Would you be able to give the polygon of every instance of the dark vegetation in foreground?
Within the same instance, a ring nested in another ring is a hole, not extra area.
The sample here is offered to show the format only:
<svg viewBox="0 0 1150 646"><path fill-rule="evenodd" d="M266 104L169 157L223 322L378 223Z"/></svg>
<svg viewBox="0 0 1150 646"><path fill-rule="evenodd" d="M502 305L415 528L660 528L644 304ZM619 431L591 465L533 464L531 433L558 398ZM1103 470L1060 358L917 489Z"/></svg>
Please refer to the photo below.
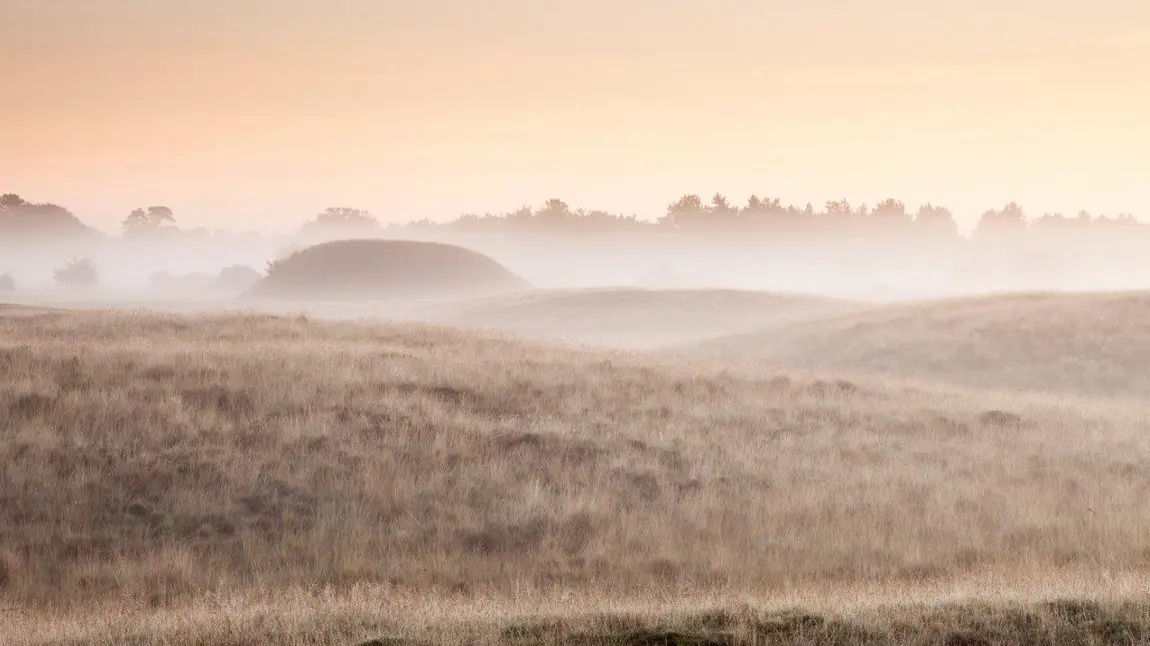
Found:
<svg viewBox="0 0 1150 646"><path fill-rule="evenodd" d="M528 646L562 644L593 646L685 646L797 645L872 646L902 645L989 646L999 644L1041 645L1108 644L1142 643L1150 638L1150 605L1129 603L1110 605L1072 600L1058 600L1039 604L1003 606L980 604L959 604L928 609L901 610L894 614L879 611L869 616L847 618L801 611L761 612L745 609L733 612L720 611L704 613L665 623L609 616L590 623L585 620L523 623L509 626L501 631L500 642L509 646Z"/></svg>
<svg viewBox="0 0 1150 646"><path fill-rule="evenodd" d="M1150 641L1150 601L1107 603L1066 599L1024 604L954 603L928 607L878 607L851 615L819 613L795 609L764 611L749 606L688 612L673 617L638 614L591 614L559 619L531 618L447 622L435 627L413 630L360 616L316 618L316 622L277 627L276 622L221 622L165 633L134 633L128 626L79 639L68 638L20 641L17 646L110 646L114 644L188 646L205 644L235 646L254 644L320 644L334 646L440 646L469 644L483 646L1029 646L1090 646L1144 644Z"/></svg>

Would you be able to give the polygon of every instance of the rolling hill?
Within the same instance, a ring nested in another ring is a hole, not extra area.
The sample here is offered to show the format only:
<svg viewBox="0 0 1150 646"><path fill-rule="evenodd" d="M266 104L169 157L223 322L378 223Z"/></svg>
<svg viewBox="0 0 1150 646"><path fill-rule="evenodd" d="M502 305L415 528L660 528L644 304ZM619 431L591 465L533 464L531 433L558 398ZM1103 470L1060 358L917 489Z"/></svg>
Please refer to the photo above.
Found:
<svg viewBox="0 0 1150 646"><path fill-rule="evenodd" d="M675 289L597 288L593 289L544 290L452 303L423 313L424 320L445 325L496 330L539 339L554 339L585 344L649 349L761 328L765 325L809 320L860 308L856 303L823 297L721 289Z"/></svg>
<svg viewBox="0 0 1150 646"><path fill-rule="evenodd" d="M55 311L26 315L0 311L0 622L0 642L19 645L352 643L397 634L390 644L705 643L850 643L1002 643L1000 633L1056 642L1094 643L1110 634L1147 635L1144 607L1097 605L1098 595L1145 589L1145 555L1150 552L1150 517L1145 513L1150 447L1145 404L911 386L895 381L796 376L770 369L533 343L433 326L327 323L262 315ZM1133 321L1133 301L1094 299L1070 305L1046 296L1000 302L937 304L862 319L874 333L900 320L895 336L915 329L907 321L970 333L971 320L1000 323L1029 302L1031 324L1052 334L1074 312L1080 322ZM923 608L927 591L970 590L957 610ZM770 615L765 609L801 601L816 614ZM1051 591L1076 595L1071 601L1020 611L1011 603L1048 603ZM887 610L863 616L850 600L850 591ZM667 612L686 637L667 638ZM642 599L644 613L628 614L625 599ZM613 631L614 637L586 638L587 631ZM1004 342L992 356L1009 360ZM964 641L967 628L985 641Z"/></svg>
<svg viewBox="0 0 1150 646"><path fill-rule="evenodd" d="M1110 396L1150 397L1150 292L1094 294L1034 293L973 297L880 306L799 325L768 326L755 332L710 340L680 349L691 356L769 363L773 365L927 379L980 388L999 388Z"/></svg>

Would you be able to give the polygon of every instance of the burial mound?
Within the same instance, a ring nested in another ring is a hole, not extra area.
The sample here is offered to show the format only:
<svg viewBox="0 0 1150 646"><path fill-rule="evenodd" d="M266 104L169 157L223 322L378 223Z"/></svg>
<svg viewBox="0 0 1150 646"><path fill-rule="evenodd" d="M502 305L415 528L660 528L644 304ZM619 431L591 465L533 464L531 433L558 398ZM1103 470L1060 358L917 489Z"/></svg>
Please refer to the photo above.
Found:
<svg viewBox="0 0 1150 646"><path fill-rule="evenodd" d="M443 297L469 297L519 291L531 286L490 257L461 247L439 243L403 240L357 239L328 242L303 249L269 265L267 275L247 293L248 297L263 299L334 300Z"/></svg>

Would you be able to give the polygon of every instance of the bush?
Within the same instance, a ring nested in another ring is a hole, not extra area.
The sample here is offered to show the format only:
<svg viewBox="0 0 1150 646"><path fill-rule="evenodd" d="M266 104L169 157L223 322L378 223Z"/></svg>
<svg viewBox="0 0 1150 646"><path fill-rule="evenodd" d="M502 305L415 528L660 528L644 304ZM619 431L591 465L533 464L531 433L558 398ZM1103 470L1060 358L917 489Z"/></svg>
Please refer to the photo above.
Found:
<svg viewBox="0 0 1150 646"><path fill-rule="evenodd" d="M276 256L273 260L266 262L265 274L269 275L284 261L294 256L305 248L295 244L290 244L278 250Z"/></svg>
<svg viewBox="0 0 1150 646"><path fill-rule="evenodd" d="M0 292L8 292L15 291L15 282L13 277L8 274L0 274Z"/></svg>
<svg viewBox="0 0 1150 646"><path fill-rule="evenodd" d="M55 270L53 276L57 284L65 287L80 288L95 287L99 285L100 275L93 260L89 258L75 258L62 268Z"/></svg>
<svg viewBox="0 0 1150 646"><path fill-rule="evenodd" d="M237 292L242 292L248 290L261 280L263 276L259 271L244 265L233 265L223 269L215 281L215 286L217 289Z"/></svg>

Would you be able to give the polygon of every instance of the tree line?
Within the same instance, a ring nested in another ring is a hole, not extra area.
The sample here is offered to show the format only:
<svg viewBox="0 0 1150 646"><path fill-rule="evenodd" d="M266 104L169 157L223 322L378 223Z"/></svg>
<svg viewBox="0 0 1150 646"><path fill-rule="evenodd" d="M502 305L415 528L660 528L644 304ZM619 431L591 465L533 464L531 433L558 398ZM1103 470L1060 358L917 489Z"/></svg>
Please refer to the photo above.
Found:
<svg viewBox="0 0 1150 646"><path fill-rule="evenodd" d="M728 236L738 239L805 237L822 240L900 241L919 239L941 242L968 239L959 233L958 223L949 208L928 203L913 209L898 199L885 199L872 206L865 204L852 205L847 200L827 201L822 207L785 205L778 199L752 195L740 206L719 193L707 200L690 193L669 204L657 218L647 219L600 210L573 209L561 199L550 199L537 209L526 206L508 213L465 214L451 221L435 222L428 220L383 224L368 210L346 207L332 207L304 222L297 232L300 238L379 235L385 232L400 233L406 230L467 233L528 234L666 234L683 237ZM1150 234L1150 226L1127 214L1097 217L1082 211L1070 217L1054 212L1031 218L1018 203L1012 203L982 212L969 240L1042 238L1046 234L1083 234L1121 231L1123 235ZM50 202L30 202L13 193L0 196L0 241L26 239L79 238L103 235L64 207ZM174 211L165 205L132 209L121 222L120 234L124 239L208 235L205 229L180 229Z"/></svg>

